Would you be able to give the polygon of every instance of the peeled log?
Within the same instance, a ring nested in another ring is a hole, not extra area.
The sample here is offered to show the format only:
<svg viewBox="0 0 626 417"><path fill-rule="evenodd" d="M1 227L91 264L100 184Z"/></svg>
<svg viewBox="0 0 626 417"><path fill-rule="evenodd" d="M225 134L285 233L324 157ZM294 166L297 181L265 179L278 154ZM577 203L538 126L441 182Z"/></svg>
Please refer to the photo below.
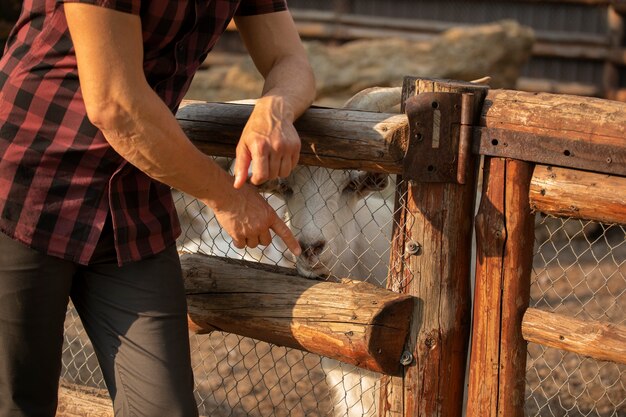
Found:
<svg viewBox="0 0 626 417"><path fill-rule="evenodd" d="M299 163L339 169L360 169L377 172L401 174L408 133L408 123L406 115L356 111L352 110L323 108L310 108L296 121L295 126L302 142L301 153ZM185 133L201 151L209 155L231 157L235 157L235 149L245 125L252 111L253 105L226 103L208 103L184 100L181 104L176 116Z"/></svg>
<svg viewBox="0 0 626 417"><path fill-rule="evenodd" d="M344 280L340 283L311 280L296 276L295 271L273 266L195 254L183 254L181 258L186 287L190 326L195 331L204 332L216 329L275 344L312 352L363 368L391 375L401 375L402 368L399 361L405 345L415 301L414 297L396 293L362 281Z"/></svg>
<svg viewBox="0 0 626 417"><path fill-rule="evenodd" d="M555 167L536 166L534 172L530 189L530 203L533 210L557 216L564 216L597 221L605 223L615 223L626 224L626 178L608 175Z"/></svg>
<svg viewBox="0 0 626 417"><path fill-rule="evenodd" d="M523 318L522 330L523 337L528 341L563 350L573 352L599 360L610 361L617 363L626 364L626 326L592 320L583 320L570 317L559 314L542 311L537 309L528 308Z"/></svg>

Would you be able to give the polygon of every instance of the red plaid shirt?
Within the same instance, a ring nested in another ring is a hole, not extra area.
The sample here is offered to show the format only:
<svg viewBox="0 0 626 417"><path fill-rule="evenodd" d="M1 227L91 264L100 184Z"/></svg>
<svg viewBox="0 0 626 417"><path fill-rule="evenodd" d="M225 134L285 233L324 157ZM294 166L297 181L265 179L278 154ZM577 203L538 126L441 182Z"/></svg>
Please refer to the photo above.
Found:
<svg viewBox="0 0 626 417"><path fill-rule="evenodd" d="M61 2L84 2L139 15L142 22L144 49L144 69L148 82L174 113L197 69L235 14L250 15L286 10L286 0L144 0L25 0L20 18L9 37L0 65L0 229L10 236L39 251L83 264L90 260L109 212L112 217L119 264L150 256L175 243L180 230L169 187L151 179L121 158L110 146L100 131L89 122L80 90L75 55Z"/></svg>

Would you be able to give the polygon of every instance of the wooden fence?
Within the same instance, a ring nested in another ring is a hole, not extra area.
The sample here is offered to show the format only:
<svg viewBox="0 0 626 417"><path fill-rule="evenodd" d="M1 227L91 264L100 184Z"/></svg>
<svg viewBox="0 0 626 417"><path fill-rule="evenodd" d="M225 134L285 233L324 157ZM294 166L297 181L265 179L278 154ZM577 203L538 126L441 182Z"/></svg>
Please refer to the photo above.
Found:
<svg viewBox="0 0 626 417"><path fill-rule="evenodd" d="M399 37L417 41L426 39L454 27L484 23L495 20L512 19L534 29L536 37L530 62L522 69L516 88L520 90L593 96L626 101L626 41L624 17L626 13L626 3L622 0L554 0L543 2L532 0L472 0L468 1L448 0L389 0L336 0L328 1L290 0L289 6L302 38L334 42L391 37ZM233 33L235 26L231 25L224 39L218 46L219 50L243 52L243 45ZM209 56L208 64L225 59L219 54Z"/></svg>
<svg viewBox="0 0 626 417"><path fill-rule="evenodd" d="M420 307L413 312L412 325L405 349L415 359L403 369L403 375L386 377L382 385L380 415L460 415L464 376L464 358L469 328L469 263L472 207L474 195L474 161L460 152L463 132L473 128L475 154L487 155L485 162L483 197L476 223L478 255L468 415L523 415L526 339L622 363L626 362L624 326L581 322L527 308L535 221L530 210L615 223L626 223L626 113L626 104L572 96L526 93L502 90L489 92L481 106L486 90L473 85L408 78L403 89L406 99L419 92L426 102L408 107L409 117L333 110L311 109L297 125L303 140L303 163L337 168L358 168L397 174L409 179L397 195L405 195L406 206L397 209L397 227L394 234L389 283L404 283L396 290L413 296ZM236 129L227 136L204 124L209 115L195 112L210 109L204 104L192 113L187 107L179 117L184 128L210 154L230 155L244 119L221 114L219 130L223 132L224 122ZM438 110L451 115L457 109L473 107L461 99L472 94L477 113L463 116L460 112L440 124L443 138L434 152L432 119ZM408 253L409 242L420 245L419 255ZM448 168L455 172L445 178L432 175L426 180L429 172L444 174ZM228 139L208 142L200 139L219 136ZM409 227L402 218L410 215L414 218ZM462 170L465 185L457 183ZM536 162L565 168L548 168ZM334 132L326 138L323 132Z"/></svg>
<svg viewBox="0 0 626 417"><path fill-rule="evenodd" d="M523 416L527 340L619 363L626 363L626 329L623 325L589 322L528 308L534 229L533 211L626 224L626 104L600 99L499 90L468 83L407 77L403 89L404 115L312 108L295 124L303 142L301 163L337 169L361 169L399 175L387 290L352 281L329 283L298 278L291 270L196 255L183 256L192 328L201 333L218 329L316 353L382 373L378 416L460 416L463 410L466 361L471 331L472 340L467 410L467 416ZM182 128L200 149L210 155L231 156L252 107L244 105L185 102L177 115ZM482 198L476 221L476 283L472 325L470 285L473 223L478 155L485 155ZM75 405L70 395L61 400ZM318 300L331 300L321 307Z"/></svg>

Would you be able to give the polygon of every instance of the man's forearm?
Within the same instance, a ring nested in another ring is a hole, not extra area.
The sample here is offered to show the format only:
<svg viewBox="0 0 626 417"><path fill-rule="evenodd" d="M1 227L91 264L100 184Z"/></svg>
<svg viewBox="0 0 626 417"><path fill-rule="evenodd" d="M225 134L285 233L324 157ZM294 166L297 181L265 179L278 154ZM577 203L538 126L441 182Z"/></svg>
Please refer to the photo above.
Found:
<svg viewBox="0 0 626 417"><path fill-rule="evenodd" d="M226 197L232 190L232 178L224 171L208 156L203 154L189 141L171 112L150 88L132 96L136 101L132 103L115 103L116 111L98 126L114 149L125 159L152 178L192 195L213 206L219 204L219 200Z"/></svg>
<svg viewBox="0 0 626 417"><path fill-rule="evenodd" d="M262 97L277 97L283 99L287 108L291 113L292 121L298 118L311 104L315 98L316 93L314 76L310 66L305 56L287 56L277 61L266 76Z"/></svg>

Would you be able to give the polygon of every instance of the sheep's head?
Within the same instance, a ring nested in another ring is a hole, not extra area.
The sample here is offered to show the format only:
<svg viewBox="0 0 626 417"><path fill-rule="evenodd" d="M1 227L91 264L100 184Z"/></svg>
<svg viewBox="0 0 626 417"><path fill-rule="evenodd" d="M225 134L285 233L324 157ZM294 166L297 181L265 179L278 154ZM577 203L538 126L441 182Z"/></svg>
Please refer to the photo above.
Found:
<svg viewBox="0 0 626 417"><path fill-rule="evenodd" d="M354 263L352 251L352 244L360 231L354 216L360 209L367 210L363 205L364 198L373 192L382 190L387 187L389 180L387 175L353 170L333 170L317 167L298 166L287 179L273 180L263 186L263 190L278 194L285 200L289 225L301 246L303 254L296 259L296 267L301 274L310 277L324 275L340 276L348 274Z"/></svg>
<svg viewBox="0 0 626 417"><path fill-rule="evenodd" d="M359 259L353 251L353 243L361 232L356 221L356 212L368 210L364 205L364 198L373 192L383 190L389 183L389 177L384 174L352 170L333 170L324 168L297 166L287 178L267 182L259 187L261 191L270 192L281 197L286 203L288 224L301 245L302 255L297 258L296 265L301 274L310 277L325 275L348 276ZM401 100L401 88L385 88L375 87L361 91L345 103L344 108L356 110L379 112L389 112L395 110Z"/></svg>

